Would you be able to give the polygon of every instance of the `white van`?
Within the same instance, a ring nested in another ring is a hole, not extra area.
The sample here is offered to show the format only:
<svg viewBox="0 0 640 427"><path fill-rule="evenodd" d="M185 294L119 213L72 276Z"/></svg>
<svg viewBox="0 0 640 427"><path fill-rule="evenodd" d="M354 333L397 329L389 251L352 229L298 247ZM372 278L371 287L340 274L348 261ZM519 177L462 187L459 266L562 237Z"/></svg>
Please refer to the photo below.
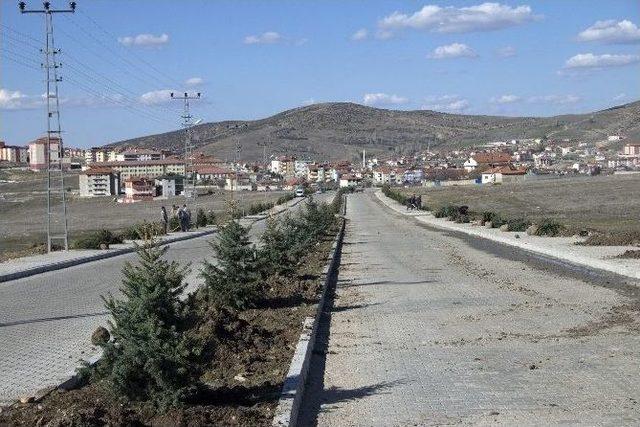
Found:
<svg viewBox="0 0 640 427"><path fill-rule="evenodd" d="M295 191L295 197L304 197L304 189L302 188L297 188Z"/></svg>

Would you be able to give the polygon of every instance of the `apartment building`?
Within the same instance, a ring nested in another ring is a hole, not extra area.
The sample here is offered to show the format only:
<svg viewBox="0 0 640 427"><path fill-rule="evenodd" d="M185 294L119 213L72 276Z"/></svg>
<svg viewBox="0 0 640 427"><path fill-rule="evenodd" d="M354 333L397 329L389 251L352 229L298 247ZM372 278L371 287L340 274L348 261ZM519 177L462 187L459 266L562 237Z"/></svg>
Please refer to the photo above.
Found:
<svg viewBox="0 0 640 427"><path fill-rule="evenodd" d="M2 141L0 141L0 161L5 161L15 163L28 163L28 147L13 146L7 145Z"/></svg>
<svg viewBox="0 0 640 427"><path fill-rule="evenodd" d="M80 196L83 197L108 196L119 194L120 182L120 174L112 169L104 167L96 167L87 170L79 175L79 180Z"/></svg>
<svg viewBox="0 0 640 427"><path fill-rule="evenodd" d="M159 160L139 161L127 161L103 162L89 166L99 166L108 167L120 173L123 182L132 177L139 177L154 178L170 174L181 175L185 175L185 164L183 160L177 159L163 159Z"/></svg>

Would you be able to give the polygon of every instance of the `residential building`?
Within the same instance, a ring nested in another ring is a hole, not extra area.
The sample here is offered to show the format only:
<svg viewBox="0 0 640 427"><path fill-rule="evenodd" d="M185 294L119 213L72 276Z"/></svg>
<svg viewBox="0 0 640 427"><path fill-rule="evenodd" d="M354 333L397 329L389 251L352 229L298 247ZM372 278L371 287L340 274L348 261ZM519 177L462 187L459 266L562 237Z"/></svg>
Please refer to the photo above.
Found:
<svg viewBox="0 0 640 427"><path fill-rule="evenodd" d="M200 166L196 168L196 179L199 181L209 181L226 180L226 178L235 174L235 172L228 169L223 168L219 166Z"/></svg>
<svg viewBox="0 0 640 427"><path fill-rule="evenodd" d="M634 156L632 157L640 156L640 143L629 143L631 144L626 144L623 149L623 154L626 156Z"/></svg>
<svg viewBox="0 0 640 427"><path fill-rule="evenodd" d="M125 197L120 201L124 203L130 203L147 200L153 200L155 193L155 180L139 177L130 177L124 180Z"/></svg>
<svg viewBox="0 0 640 427"><path fill-rule="evenodd" d="M115 154L115 161L136 161L140 162L147 161L152 161L161 160L163 157L161 152L147 149L131 149L133 150L128 150Z"/></svg>
<svg viewBox="0 0 640 427"><path fill-rule="evenodd" d="M155 194L159 197L166 198L175 196L181 193L183 189L183 181L182 177L170 176L165 176L163 177L159 177L154 180L155 186Z"/></svg>
<svg viewBox="0 0 640 427"><path fill-rule="evenodd" d="M232 191L250 191L254 190L255 183L252 182L249 175L242 173L227 176L225 180L225 185L224 189Z"/></svg>
<svg viewBox="0 0 640 427"><path fill-rule="evenodd" d="M339 185L340 188L353 187L355 187L359 185L362 179L353 174L344 174L340 176Z"/></svg>
<svg viewBox="0 0 640 427"><path fill-rule="evenodd" d="M109 167L120 173L122 181L125 181L131 177L138 177L155 178L169 174L178 175L185 175L185 165L182 159L167 159L148 161L140 161L102 162L95 165L100 166Z"/></svg>
<svg viewBox="0 0 640 427"><path fill-rule="evenodd" d="M317 165L308 165L307 180L313 183L320 183L326 181L326 174L325 167Z"/></svg>
<svg viewBox="0 0 640 427"><path fill-rule="evenodd" d="M49 158L49 152L51 152L51 161L56 163L60 158L60 150L61 142L59 137L52 137L49 146L49 150L47 149L48 139L46 136L32 141L29 145L28 152L30 169L36 171L42 171L47 169L47 165ZM63 168L68 168L68 163L63 164Z"/></svg>
<svg viewBox="0 0 640 427"><path fill-rule="evenodd" d="M473 155L466 161L464 162L463 166L468 173L479 168L481 169L486 168L493 168L506 165L510 163L512 159L510 154L505 152L481 152Z"/></svg>
<svg viewBox="0 0 640 427"><path fill-rule="evenodd" d="M2 141L0 141L0 161L5 161L15 163L28 163L29 156L29 152L27 147L14 146L7 145Z"/></svg>
<svg viewBox="0 0 640 427"><path fill-rule="evenodd" d="M83 197L108 196L119 194L120 182L119 183L120 177L119 173L110 168L102 167L95 167L85 171L79 175L79 182L80 196Z"/></svg>
<svg viewBox="0 0 640 427"><path fill-rule="evenodd" d="M287 156L281 156L272 160L271 163L270 170L274 173L285 176L295 176L295 158Z"/></svg>
<svg viewBox="0 0 640 427"><path fill-rule="evenodd" d="M526 173L526 168L517 168L511 165L510 165L493 168L487 170L482 173L481 178L483 184L491 184L512 182L517 181L523 179Z"/></svg>

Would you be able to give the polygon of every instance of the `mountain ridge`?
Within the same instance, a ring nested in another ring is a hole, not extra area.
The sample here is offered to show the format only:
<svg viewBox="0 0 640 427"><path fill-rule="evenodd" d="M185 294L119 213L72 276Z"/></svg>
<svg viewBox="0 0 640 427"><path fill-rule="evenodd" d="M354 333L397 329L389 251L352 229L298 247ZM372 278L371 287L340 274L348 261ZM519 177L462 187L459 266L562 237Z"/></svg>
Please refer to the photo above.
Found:
<svg viewBox="0 0 640 427"><path fill-rule="evenodd" d="M261 160L263 156L287 154L314 160L356 159L364 148L370 154L399 153L430 147L434 149L448 149L499 140L546 137L558 139L578 139L587 143L605 139L609 135L620 134L636 140L640 135L640 100L589 113L570 114L548 117L516 117L443 113L429 110L396 110L376 108L348 102L314 104L283 111L269 117L255 120L230 120L200 124L192 128L192 138L195 149L222 159L234 159L237 142L241 147L240 158L246 161ZM105 147L155 147L161 149L179 149L184 143L184 131L178 130L109 143Z"/></svg>

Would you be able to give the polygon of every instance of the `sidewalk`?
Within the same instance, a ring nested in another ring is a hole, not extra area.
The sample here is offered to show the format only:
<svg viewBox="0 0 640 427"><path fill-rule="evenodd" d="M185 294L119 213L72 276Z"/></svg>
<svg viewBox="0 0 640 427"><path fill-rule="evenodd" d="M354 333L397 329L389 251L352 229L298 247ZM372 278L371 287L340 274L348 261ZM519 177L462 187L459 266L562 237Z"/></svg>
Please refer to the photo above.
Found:
<svg viewBox="0 0 640 427"><path fill-rule="evenodd" d="M135 251L135 243L143 243L139 241L128 241L121 244L112 244L108 250L75 250L55 252L50 254L33 255L9 260L0 264L0 283L34 275L49 271L57 270L85 263L129 253ZM184 232L175 232L158 238L161 245L200 237L215 233L218 227L213 226L206 226L194 231ZM276 205L265 213L249 216L242 218L250 225L266 218L270 215L277 215L300 203L305 198L295 198L281 205Z"/></svg>
<svg viewBox="0 0 640 427"><path fill-rule="evenodd" d="M413 217L418 222L445 230L460 232L498 242L583 267L594 268L633 278L640 278L640 260L614 258L627 250L639 248L632 246L579 246L574 244L584 239L578 237L552 237L530 236L523 232L504 232L497 229L491 229L476 225L468 224L459 224L443 218L435 218L431 213L424 211L407 211L405 206L383 195L382 191L376 191L376 197L387 207L404 216Z"/></svg>

